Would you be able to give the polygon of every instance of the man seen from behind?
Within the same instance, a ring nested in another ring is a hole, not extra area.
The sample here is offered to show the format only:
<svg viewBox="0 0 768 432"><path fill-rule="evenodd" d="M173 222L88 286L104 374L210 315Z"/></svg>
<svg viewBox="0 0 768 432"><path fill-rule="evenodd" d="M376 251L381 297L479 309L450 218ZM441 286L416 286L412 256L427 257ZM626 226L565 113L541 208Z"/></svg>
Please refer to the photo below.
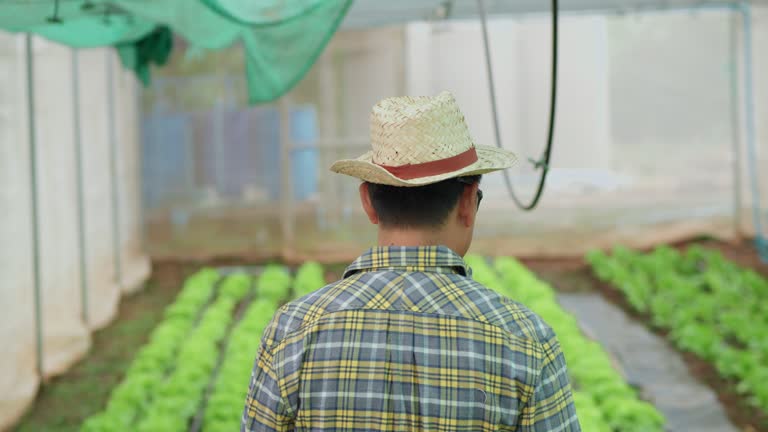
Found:
<svg viewBox="0 0 768 432"><path fill-rule="evenodd" d="M357 159L337 161L330 169L362 180L359 190L362 206L370 221L378 227L378 245L364 253L347 268L342 279L280 308L265 331L258 352L243 415L241 431L462 431L579 432L565 361L555 334L543 320L525 307L475 282L463 258L470 246L482 195L480 175L512 167L516 156L504 150L475 145L453 95L444 92L435 97L400 97L385 99L374 106L371 116L372 151Z"/></svg>

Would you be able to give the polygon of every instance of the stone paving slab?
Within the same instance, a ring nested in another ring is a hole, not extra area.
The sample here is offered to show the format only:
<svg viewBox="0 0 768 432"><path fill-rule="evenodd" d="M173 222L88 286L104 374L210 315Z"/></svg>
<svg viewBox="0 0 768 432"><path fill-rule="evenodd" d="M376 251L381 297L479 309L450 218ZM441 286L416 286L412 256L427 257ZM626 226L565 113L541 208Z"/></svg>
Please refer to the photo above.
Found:
<svg viewBox="0 0 768 432"><path fill-rule="evenodd" d="M629 382L640 387L643 397L652 402L666 417L668 422L667 429L672 432L739 432L738 428L731 423L713 391L690 374L681 356L662 338L649 331L645 326L629 317L618 307L605 300L601 295L593 293L561 293L558 297L560 304L577 318L588 334L596 339L615 357Z"/></svg>

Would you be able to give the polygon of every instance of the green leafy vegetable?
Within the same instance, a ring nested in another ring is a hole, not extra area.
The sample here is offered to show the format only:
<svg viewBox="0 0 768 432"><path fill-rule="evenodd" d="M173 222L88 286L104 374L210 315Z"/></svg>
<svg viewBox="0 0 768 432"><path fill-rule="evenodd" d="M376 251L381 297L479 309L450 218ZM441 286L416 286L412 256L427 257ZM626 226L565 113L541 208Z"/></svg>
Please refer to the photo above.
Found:
<svg viewBox="0 0 768 432"><path fill-rule="evenodd" d="M653 325L668 330L670 339L681 349L692 352L712 363L723 377L736 380L738 390L750 396L750 402L768 413L768 367L768 281L753 271L741 268L724 258L720 252L695 245L681 253L667 246L661 246L646 255L623 248L614 248L611 256L599 251L589 252L586 257L598 278L613 285L623 292L631 306L640 312L648 313Z"/></svg>
<svg viewBox="0 0 768 432"><path fill-rule="evenodd" d="M582 429L588 431L657 432L663 431L664 418L653 406L641 400L614 367L609 356L599 343L588 339L581 331L575 318L563 310L556 300L556 292L548 285L540 280L524 266L512 258L503 257L495 260L494 269L483 257L467 256L466 260L473 270L473 278L479 282L507 297L524 304L544 319L556 333L567 361L570 375L574 384L574 398ZM608 274L613 274L618 270L607 265L603 270ZM638 303L645 306L643 299L639 296ZM592 256L599 261L602 257Z"/></svg>

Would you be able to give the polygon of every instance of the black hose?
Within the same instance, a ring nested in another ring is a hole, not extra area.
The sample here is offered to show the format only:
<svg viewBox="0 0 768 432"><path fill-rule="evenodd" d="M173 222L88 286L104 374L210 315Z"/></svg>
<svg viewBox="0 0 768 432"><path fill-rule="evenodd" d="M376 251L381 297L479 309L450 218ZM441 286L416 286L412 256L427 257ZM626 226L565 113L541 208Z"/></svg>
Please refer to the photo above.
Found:
<svg viewBox="0 0 768 432"><path fill-rule="evenodd" d="M508 171L503 172L506 185L511 198L520 209L528 211L536 207L543 193L550 162L553 143L557 93L558 45L558 20L559 11L558 0L552 0L552 10L551 14L552 20L552 48L550 105L548 135L545 149L540 161L533 161L535 169L543 169L540 178L533 200L528 204L523 204L515 194ZM494 130L497 147L502 148L495 92L487 27L484 0L478 0L478 5L482 26L486 58L486 62L494 124Z"/></svg>

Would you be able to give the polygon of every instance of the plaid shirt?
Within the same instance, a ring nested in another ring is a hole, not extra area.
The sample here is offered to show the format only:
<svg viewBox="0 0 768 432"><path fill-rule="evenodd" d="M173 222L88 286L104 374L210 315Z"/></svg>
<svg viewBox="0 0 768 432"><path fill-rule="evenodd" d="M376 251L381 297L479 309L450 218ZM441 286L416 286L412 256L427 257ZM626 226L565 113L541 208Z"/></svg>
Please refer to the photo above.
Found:
<svg viewBox="0 0 768 432"><path fill-rule="evenodd" d="M363 431L407 430L430 431L467 431L574 432L579 430L564 359L554 332L535 313L472 280L469 268L458 254L442 247L382 247L371 249L347 268L343 279L280 308L262 337L243 415L241 431L328 430Z"/></svg>

